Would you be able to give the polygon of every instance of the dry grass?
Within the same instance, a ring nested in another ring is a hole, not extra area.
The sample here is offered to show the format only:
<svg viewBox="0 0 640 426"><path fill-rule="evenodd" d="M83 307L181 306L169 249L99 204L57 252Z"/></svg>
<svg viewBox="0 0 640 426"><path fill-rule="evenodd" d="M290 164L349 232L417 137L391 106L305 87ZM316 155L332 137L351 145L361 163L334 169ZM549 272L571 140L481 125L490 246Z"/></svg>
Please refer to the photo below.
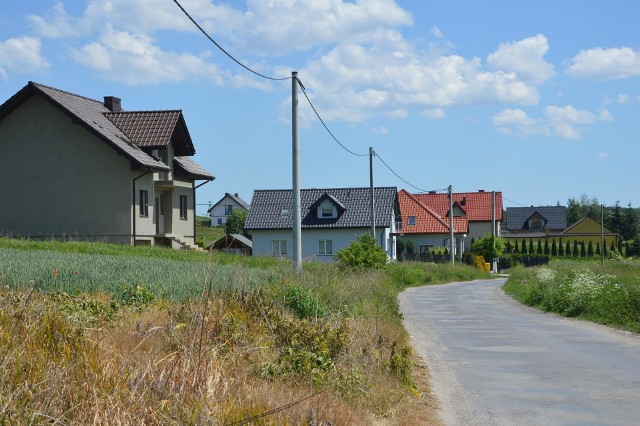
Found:
<svg viewBox="0 0 640 426"><path fill-rule="evenodd" d="M73 315L61 310L59 300L36 292L4 291L0 296L0 424L238 424L255 416L247 425L296 424L425 424L425 411L433 408L433 399L420 397L389 371L388 362L393 344L402 338L395 327L370 327L364 322L350 321L348 335L332 369L326 370L316 385L301 371L266 377L261 372L261 367L282 357L284 342L276 329L287 321L297 323L304 332L313 333L315 323L302 323L280 307L257 296L244 295L227 299L211 298L208 303L154 304L140 312L122 309L114 319ZM362 392L340 374L359 368L365 378L366 392ZM298 401L294 406L277 411Z"/></svg>

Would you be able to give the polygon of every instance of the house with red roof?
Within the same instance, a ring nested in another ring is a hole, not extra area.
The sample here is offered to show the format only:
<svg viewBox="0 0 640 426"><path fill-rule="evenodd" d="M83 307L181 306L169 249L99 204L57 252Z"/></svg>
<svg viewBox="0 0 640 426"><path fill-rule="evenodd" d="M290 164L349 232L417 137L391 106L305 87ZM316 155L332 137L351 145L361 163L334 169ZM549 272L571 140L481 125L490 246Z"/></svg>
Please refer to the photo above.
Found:
<svg viewBox="0 0 640 426"><path fill-rule="evenodd" d="M495 204L493 193L484 191L456 193L452 193L453 209L450 209L450 202L448 193L439 193L433 192L417 194L412 194L403 189L398 193L398 198L401 221L401 237L412 241L418 254L430 252L434 250L450 246L450 214L453 218L456 253L460 253L470 249L471 241L492 232L492 224L495 223L495 234L500 236L500 223L502 219L502 192L495 192Z"/></svg>
<svg viewBox="0 0 640 426"><path fill-rule="evenodd" d="M0 193L3 197L0 207L0 234L37 239L72 239L127 244L165 245L177 248L195 248L195 195L196 181L210 182L215 177L193 160L195 150L181 110L147 111L124 111L119 98L106 96L103 102L30 81L26 86L0 106Z"/></svg>

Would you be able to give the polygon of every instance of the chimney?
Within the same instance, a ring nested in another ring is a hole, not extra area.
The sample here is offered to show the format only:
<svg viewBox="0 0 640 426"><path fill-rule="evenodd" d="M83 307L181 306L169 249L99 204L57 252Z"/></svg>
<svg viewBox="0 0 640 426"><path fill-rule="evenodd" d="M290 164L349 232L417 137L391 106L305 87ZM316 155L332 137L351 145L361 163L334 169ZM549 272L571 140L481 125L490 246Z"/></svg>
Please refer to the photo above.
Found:
<svg viewBox="0 0 640 426"><path fill-rule="evenodd" d="M485 192L484 189L479 189L478 192L481 193Z"/></svg>
<svg viewBox="0 0 640 426"><path fill-rule="evenodd" d="M436 193L435 189L434 191L430 191L427 193L432 194L436 194Z"/></svg>
<svg viewBox="0 0 640 426"><path fill-rule="evenodd" d="M239 194L237 193L235 193L235 197L239 197Z"/></svg>
<svg viewBox="0 0 640 426"><path fill-rule="evenodd" d="M112 112L120 112L122 111L121 104L121 99L117 97L111 96L104 96L104 106Z"/></svg>
<svg viewBox="0 0 640 426"><path fill-rule="evenodd" d="M467 197L465 196L464 195L461 203L461 205L465 206L463 205L467 205L466 204Z"/></svg>

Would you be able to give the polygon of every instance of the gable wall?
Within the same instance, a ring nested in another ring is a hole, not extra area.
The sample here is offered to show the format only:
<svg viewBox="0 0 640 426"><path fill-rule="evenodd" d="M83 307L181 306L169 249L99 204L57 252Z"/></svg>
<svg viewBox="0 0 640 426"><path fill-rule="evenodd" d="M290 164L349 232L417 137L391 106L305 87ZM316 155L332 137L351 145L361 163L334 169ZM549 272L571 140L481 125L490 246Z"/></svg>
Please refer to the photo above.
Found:
<svg viewBox="0 0 640 426"><path fill-rule="evenodd" d="M212 209L211 214L212 221L211 222L211 226L217 226L217 222L219 217L221 219L221 223L223 226L226 222L228 216L225 213L225 205L229 204L233 206L232 210L245 209L234 200L230 197L225 195L221 201Z"/></svg>
<svg viewBox="0 0 640 426"><path fill-rule="evenodd" d="M79 125L72 124L70 117L38 95L34 95L0 122L0 233L38 238L75 234L80 239L95 239L131 243L131 180L133 174L128 160L118 155L114 149Z"/></svg>

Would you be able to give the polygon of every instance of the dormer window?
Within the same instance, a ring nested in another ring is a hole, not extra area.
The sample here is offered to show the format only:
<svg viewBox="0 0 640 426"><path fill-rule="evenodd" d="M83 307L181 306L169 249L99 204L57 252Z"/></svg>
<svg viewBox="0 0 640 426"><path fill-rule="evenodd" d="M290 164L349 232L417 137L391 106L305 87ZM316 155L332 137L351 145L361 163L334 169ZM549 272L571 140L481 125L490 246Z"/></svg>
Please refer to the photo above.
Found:
<svg viewBox="0 0 640 426"><path fill-rule="evenodd" d="M416 225L416 216L408 216L408 225Z"/></svg>
<svg viewBox="0 0 640 426"><path fill-rule="evenodd" d="M317 207L317 217L321 219L329 219L337 217L337 210L332 202L328 200L321 202Z"/></svg>
<svg viewBox="0 0 640 426"><path fill-rule="evenodd" d="M316 219L334 219L338 218L340 214L346 210L344 206L340 201L330 194L325 193L315 201L309 208L310 212L315 212Z"/></svg>
<svg viewBox="0 0 640 426"><path fill-rule="evenodd" d="M329 218L333 217L333 210L330 206L329 208L322 208L321 211L321 216L324 218Z"/></svg>

